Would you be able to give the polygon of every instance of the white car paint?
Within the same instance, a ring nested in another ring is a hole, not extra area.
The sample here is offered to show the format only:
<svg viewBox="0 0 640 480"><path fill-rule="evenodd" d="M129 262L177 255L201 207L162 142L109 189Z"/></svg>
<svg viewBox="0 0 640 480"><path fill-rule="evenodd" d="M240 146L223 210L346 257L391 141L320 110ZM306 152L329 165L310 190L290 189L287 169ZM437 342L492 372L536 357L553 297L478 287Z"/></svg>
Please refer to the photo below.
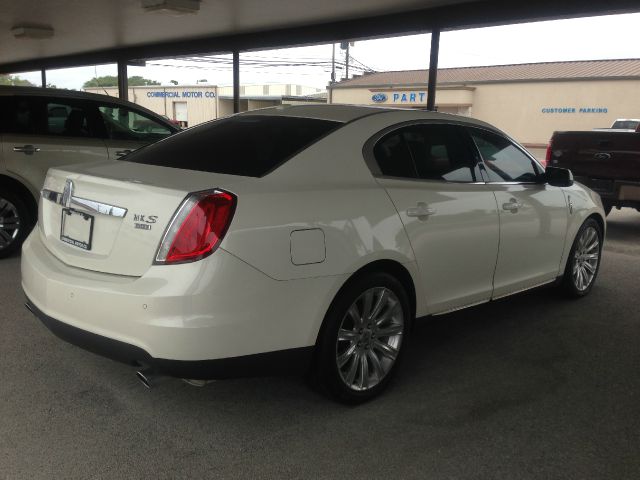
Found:
<svg viewBox="0 0 640 480"><path fill-rule="evenodd" d="M111 139L93 132L91 136L82 137L59 134L0 132L0 174L17 180L34 194L36 198L44 182L48 169L64 165L96 161L110 158L115 159L119 158L116 152L127 150L134 150L149 143L144 141ZM84 102L96 109L100 106L113 106L127 109L165 126L168 123L152 112L135 104L104 95L100 95L64 90L2 86L0 90L0 98L18 97L53 103ZM31 145L35 148L33 152L20 152L13 149Z"/></svg>
<svg viewBox="0 0 640 480"><path fill-rule="evenodd" d="M22 283L27 297L44 314L79 329L139 347L155 358L182 360L210 360L314 346L325 315L338 290L358 270L380 260L398 263L410 274L416 294L416 316L440 313L483 302L555 280L563 273L569 249L583 221L592 214L605 218L598 196L578 183L570 187L477 182L465 183L375 178L364 159L363 147L369 139L385 129L404 122L459 123L493 129L486 124L468 118L425 112L326 106L265 109L245 115L280 115L342 120L346 123L261 179L105 160L94 164L51 169L44 188L61 193L67 180L74 181L76 195L128 209L124 219L96 215L95 248L89 252L59 241L62 206L44 199L40 203L40 223L23 246ZM220 187L238 196L236 212L219 249L203 260L179 265L153 265L153 260L164 230L187 193ZM158 218L150 230L136 229L134 217L139 214ZM514 199L521 205L517 212L506 211L500 206ZM422 203L429 211L423 216L408 213Z"/></svg>

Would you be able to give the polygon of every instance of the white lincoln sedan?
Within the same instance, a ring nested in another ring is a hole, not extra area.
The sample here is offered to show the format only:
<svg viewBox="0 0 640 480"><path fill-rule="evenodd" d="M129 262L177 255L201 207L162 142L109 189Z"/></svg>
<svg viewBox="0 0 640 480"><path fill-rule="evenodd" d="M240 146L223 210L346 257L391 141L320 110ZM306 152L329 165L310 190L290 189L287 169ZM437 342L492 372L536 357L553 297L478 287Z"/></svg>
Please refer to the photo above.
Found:
<svg viewBox="0 0 640 480"><path fill-rule="evenodd" d="M38 225L23 246L22 283L30 310L58 336L85 349L144 368L138 374L148 380L151 373L201 380L307 370L324 390L341 401L357 403L375 396L386 387L404 354L414 318L447 313L553 282L571 296L583 296L590 292L598 272L605 229L604 214L598 194L574 182L568 169L544 168L520 146L494 127L473 119L429 112L332 105L267 108L203 124L141 149L122 159L50 169L41 194Z"/></svg>

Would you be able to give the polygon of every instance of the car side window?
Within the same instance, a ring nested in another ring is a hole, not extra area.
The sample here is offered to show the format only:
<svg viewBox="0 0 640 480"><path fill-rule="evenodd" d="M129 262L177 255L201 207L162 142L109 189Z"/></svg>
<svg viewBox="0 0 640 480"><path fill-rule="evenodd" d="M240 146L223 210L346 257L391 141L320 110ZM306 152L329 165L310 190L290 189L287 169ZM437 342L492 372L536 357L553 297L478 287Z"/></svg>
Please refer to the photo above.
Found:
<svg viewBox="0 0 640 480"><path fill-rule="evenodd" d="M387 176L404 178L456 182L475 182L480 180L480 175L470 141L462 129L456 125L434 124L414 124L393 131L380 139L375 146L373 152L381 174Z"/></svg>
<svg viewBox="0 0 640 480"><path fill-rule="evenodd" d="M50 101L46 101L44 106L47 120L45 126L45 134L72 137L90 137L94 134L91 129L89 112L84 104L72 102L67 102L62 99L57 99Z"/></svg>
<svg viewBox="0 0 640 480"><path fill-rule="evenodd" d="M129 140L145 142L154 142L171 135L172 131L166 126L138 112L128 109L127 107L115 105L99 105L99 111L104 122L108 138L115 140Z"/></svg>
<svg viewBox="0 0 640 480"><path fill-rule="evenodd" d="M441 180L453 182L475 182L477 174L474 170L475 160L459 128L454 125L423 124L409 127L404 130L404 137L412 154L419 178L429 180Z"/></svg>
<svg viewBox="0 0 640 480"><path fill-rule="evenodd" d="M403 135L403 130L397 130L381 138L376 144L374 148L374 156L382 175L386 176L406 178L418 178L417 172L409 149Z"/></svg>
<svg viewBox="0 0 640 480"><path fill-rule="evenodd" d="M2 133L25 134L36 134L40 133L41 116L37 106L37 102L33 102L33 98L16 96L2 96L0 99L0 130Z"/></svg>
<svg viewBox="0 0 640 480"><path fill-rule="evenodd" d="M538 181L540 173L534 162L508 139L493 132L485 130L473 128L469 128L469 132L481 155L484 162L490 182L510 182L533 183Z"/></svg>

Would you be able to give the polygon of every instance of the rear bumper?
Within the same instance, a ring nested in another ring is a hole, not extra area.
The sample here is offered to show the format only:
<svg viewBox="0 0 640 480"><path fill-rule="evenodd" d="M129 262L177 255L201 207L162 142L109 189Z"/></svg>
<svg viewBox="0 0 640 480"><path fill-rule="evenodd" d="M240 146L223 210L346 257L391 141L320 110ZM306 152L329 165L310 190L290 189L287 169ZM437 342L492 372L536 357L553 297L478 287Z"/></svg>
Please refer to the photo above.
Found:
<svg viewBox="0 0 640 480"><path fill-rule="evenodd" d="M325 311L343 280L340 276L280 281L275 281L222 249L202 261L191 264L153 266L141 277L126 277L89 271L68 266L51 254L45 246L36 227L23 246L22 265L22 285L32 310L57 335L81 347L127 363L151 365L172 375L194 378L210 378L251 374L252 367L259 374L264 373L260 365L247 365L264 362L262 355L273 353L273 358L301 362L297 354L314 347Z"/></svg>
<svg viewBox="0 0 640 480"><path fill-rule="evenodd" d="M580 176L576 176L575 180L588 187L599 194L604 204L615 206L636 208L640 206L640 181L617 180L592 178Z"/></svg>
<svg viewBox="0 0 640 480"><path fill-rule="evenodd" d="M154 358L146 351L138 347L74 327L50 317L38 309L29 299L25 305L51 332L64 341L94 353L129 365L150 367L159 373L182 378L197 379L220 379L264 375L280 375L304 373L310 363L313 351L313 347L306 347L223 359L194 361L181 361L168 359Z"/></svg>

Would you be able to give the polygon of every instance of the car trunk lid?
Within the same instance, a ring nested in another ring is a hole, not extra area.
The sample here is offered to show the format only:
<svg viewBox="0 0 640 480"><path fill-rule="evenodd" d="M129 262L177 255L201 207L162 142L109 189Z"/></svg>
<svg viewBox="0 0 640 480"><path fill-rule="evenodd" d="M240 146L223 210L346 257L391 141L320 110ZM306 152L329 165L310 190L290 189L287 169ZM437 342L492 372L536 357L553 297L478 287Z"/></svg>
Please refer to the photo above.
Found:
<svg viewBox="0 0 640 480"><path fill-rule="evenodd" d="M40 205L39 224L46 246L58 259L71 266L106 273L130 276L142 276L153 263L159 244L168 225L178 208L189 193L221 187L232 189L247 179L243 177L199 172L149 165L110 161L50 170L46 180Z"/></svg>

